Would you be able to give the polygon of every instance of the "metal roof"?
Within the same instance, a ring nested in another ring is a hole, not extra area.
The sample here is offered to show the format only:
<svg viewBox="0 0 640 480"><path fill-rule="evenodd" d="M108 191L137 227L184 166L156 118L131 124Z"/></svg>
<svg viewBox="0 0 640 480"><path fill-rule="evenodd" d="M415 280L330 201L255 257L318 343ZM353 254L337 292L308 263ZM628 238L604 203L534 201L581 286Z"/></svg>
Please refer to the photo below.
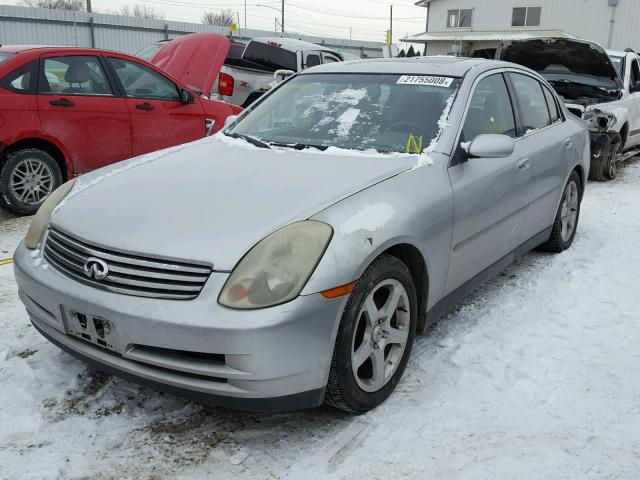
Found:
<svg viewBox="0 0 640 480"><path fill-rule="evenodd" d="M422 43L438 41L447 41L451 42L468 41L503 41L526 40L536 38L575 38L574 36L560 30L518 30L494 31L448 30L450 31L427 32L403 38L401 41L416 43Z"/></svg>

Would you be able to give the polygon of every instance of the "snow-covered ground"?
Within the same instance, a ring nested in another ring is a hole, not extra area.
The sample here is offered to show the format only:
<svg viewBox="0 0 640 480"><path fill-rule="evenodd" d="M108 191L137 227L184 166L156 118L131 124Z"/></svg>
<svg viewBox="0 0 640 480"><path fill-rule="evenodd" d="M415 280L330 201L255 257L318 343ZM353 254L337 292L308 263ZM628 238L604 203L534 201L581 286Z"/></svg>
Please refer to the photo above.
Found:
<svg viewBox="0 0 640 480"><path fill-rule="evenodd" d="M125 381L88 371L84 365L46 342L33 330L17 297L11 265L0 266L0 478L5 479L248 479L395 478L418 479L637 479L640 471L640 161L627 166L615 182L589 185L576 242L571 250L560 255L531 253L467 299L462 306L417 340L409 367L396 393L384 405L364 416L352 417L327 408L279 415L250 414L215 409L151 391ZM0 259L8 257L27 228L28 221L0 212Z"/></svg>

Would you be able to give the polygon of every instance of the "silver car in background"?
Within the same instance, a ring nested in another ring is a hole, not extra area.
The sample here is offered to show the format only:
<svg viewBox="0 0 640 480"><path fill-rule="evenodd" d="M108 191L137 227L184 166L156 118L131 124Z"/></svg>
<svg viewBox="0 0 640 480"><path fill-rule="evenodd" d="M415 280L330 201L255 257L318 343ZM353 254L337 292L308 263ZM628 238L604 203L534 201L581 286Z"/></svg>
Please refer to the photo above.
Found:
<svg viewBox="0 0 640 480"><path fill-rule="evenodd" d="M356 61L320 66L292 77L258 101L216 136L102 169L65 184L42 206L14 257L19 293L35 328L59 347L104 370L153 387L232 408L273 411L313 407L325 402L350 412L364 412L378 405L394 390L408 361L415 336L479 284L535 246L557 253L570 247L575 234L589 166L589 137L584 123L569 113L542 77L525 68L501 61L437 58Z"/></svg>

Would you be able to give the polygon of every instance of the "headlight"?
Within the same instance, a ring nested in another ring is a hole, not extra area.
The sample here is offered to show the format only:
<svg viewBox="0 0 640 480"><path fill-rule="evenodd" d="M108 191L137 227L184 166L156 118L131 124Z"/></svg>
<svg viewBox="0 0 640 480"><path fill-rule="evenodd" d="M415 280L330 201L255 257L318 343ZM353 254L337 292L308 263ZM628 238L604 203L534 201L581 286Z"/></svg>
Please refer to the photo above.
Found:
<svg viewBox="0 0 640 480"><path fill-rule="evenodd" d="M333 234L332 228L327 224L316 221L302 221L283 228L266 237L254 246L238 263L221 291L218 301L221 305L236 309L255 309L268 307L287 302L298 296L304 287L323 255Z"/></svg>
<svg viewBox="0 0 640 480"><path fill-rule="evenodd" d="M40 207L32 220L25 239L25 246L30 249L36 249L46 228L53 211L59 203L63 200L73 187L75 178L62 185L52 192Z"/></svg>

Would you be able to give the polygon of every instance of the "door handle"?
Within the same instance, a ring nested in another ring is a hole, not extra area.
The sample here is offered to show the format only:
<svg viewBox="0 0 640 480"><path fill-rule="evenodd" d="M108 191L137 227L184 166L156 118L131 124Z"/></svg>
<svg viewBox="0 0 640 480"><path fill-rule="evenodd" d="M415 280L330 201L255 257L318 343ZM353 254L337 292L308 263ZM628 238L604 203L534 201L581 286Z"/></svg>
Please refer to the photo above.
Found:
<svg viewBox="0 0 640 480"><path fill-rule="evenodd" d="M62 99L54 100L49 101L50 105L55 106L68 107L75 106L75 103L67 99L63 98Z"/></svg>
<svg viewBox="0 0 640 480"><path fill-rule="evenodd" d="M517 165L518 170L525 170L530 167L530 162L529 158L522 158L518 160Z"/></svg>
<svg viewBox="0 0 640 480"><path fill-rule="evenodd" d="M146 103L138 104L136 105L136 109L147 111L150 111L155 110L155 106L145 102Z"/></svg>
<svg viewBox="0 0 640 480"><path fill-rule="evenodd" d="M569 138L565 140L564 143L565 148L569 149L572 148L573 144L573 142L571 138Z"/></svg>

